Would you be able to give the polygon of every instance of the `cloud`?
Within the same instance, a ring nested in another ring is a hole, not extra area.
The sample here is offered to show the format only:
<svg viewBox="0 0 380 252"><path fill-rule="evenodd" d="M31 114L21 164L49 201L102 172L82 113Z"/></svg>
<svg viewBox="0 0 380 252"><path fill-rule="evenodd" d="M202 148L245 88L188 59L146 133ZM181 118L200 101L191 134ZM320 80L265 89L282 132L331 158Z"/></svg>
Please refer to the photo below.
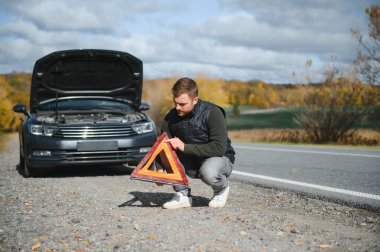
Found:
<svg viewBox="0 0 380 252"><path fill-rule="evenodd" d="M265 1L255 0L220 0L222 6L226 8L232 8L238 11L243 10L247 12L254 13L260 21L270 24L271 26L284 27L295 29L308 29L316 31L341 32L343 27L351 28L351 25L355 24L363 25L362 20L365 6L366 7L376 3L376 1L338 1L324 0L312 1L294 0L290 1L270 0Z"/></svg>
<svg viewBox="0 0 380 252"><path fill-rule="evenodd" d="M200 0L179 2L174 0L154 1L108 0L110 1L72 0L0 1L0 71L4 73L12 71L31 71L35 60L53 51L77 48L100 48L126 51L142 59L145 65L144 74L149 77L166 77L173 74L194 76L200 73L219 78L248 80L253 79L261 79L271 82L292 82L292 72L304 72L304 63L309 59L313 60L313 69L315 76L320 76L324 65L330 62L333 55L337 65L347 67L355 57L356 44L350 33L351 28L365 29L368 24L363 9L374 1L308 1L211 0L206 3Z"/></svg>
<svg viewBox="0 0 380 252"><path fill-rule="evenodd" d="M157 2L122 0L104 1L80 0L82 1L72 0L59 1L53 0L37 0L35 1L21 0L19 1L8 1L4 7L10 11L17 14L16 19L22 19L33 23L38 27L45 30L61 31L64 30L79 30L97 32L112 32L115 27L126 20L131 21L138 15L142 13L151 13L160 11L164 9L168 9L168 4L174 3L170 1Z"/></svg>

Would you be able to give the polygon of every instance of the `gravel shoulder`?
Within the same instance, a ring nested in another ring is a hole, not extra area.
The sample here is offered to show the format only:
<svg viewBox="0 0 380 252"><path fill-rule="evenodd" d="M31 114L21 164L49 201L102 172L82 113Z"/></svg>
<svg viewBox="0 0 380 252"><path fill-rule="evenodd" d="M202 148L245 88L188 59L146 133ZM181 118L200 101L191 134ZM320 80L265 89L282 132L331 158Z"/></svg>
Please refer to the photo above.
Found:
<svg viewBox="0 0 380 252"><path fill-rule="evenodd" d="M25 179L18 170L18 148L17 135L13 134L7 138L7 144L0 153L0 251L155 251L159 250L174 251L316 251L380 251L380 213L310 198L291 192L264 188L234 180L230 181L230 197L226 207L219 209L209 209L207 205L213 191L199 180L191 180L194 207L185 209L169 210L162 209L161 205L172 197L172 189L168 186L158 187L151 183L128 179L132 169L124 166L76 168L62 170L46 170L37 177Z"/></svg>

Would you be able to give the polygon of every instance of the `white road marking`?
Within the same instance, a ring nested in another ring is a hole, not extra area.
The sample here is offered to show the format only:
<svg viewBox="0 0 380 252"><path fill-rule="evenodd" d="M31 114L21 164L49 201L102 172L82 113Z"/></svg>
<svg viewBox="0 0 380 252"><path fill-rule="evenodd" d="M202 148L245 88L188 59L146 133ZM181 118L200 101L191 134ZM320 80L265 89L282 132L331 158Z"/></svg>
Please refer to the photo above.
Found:
<svg viewBox="0 0 380 252"><path fill-rule="evenodd" d="M380 195L377 195L359 192L348 190L319 185L289 180L272 177L261 175L244 172L233 170L233 174L250 177L277 182L288 184L301 186L331 192L344 194L354 196L365 198L369 199L380 200Z"/></svg>
<svg viewBox="0 0 380 252"><path fill-rule="evenodd" d="M350 156L363 157L380 158L380 154L378 155L362 154L348 153L330 152L318 151L298 150L281 149L277 148L269 148L261 147L245 146L233 145L234 148L240 149L259 150L271 151L290 152L304 153L317 154L335 155Z"/></svg>

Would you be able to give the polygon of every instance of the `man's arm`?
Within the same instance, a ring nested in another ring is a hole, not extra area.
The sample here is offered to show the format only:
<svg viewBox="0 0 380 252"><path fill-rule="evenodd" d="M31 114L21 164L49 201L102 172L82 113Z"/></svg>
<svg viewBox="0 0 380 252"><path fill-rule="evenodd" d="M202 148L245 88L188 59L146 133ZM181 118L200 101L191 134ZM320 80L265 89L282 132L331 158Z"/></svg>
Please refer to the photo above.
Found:
<svg viewBox="0 0 380 252"><path fill-rule="evenodd" d="M161 127L161 135L164 131L165 132L167 133L169 138L171 138L169 127L168 122L165 120L163 120Z"/></svg>
<svg viewBox="0 0 380 252"><path fill-rule="evenodd" d="M184 153L187 154L203 157L223 156L225 154L227 143L227 128L224 116L221 110L217 106L210 112L207 124L208 130L209 139L209 143L203 144L184 144Z"/></svg>

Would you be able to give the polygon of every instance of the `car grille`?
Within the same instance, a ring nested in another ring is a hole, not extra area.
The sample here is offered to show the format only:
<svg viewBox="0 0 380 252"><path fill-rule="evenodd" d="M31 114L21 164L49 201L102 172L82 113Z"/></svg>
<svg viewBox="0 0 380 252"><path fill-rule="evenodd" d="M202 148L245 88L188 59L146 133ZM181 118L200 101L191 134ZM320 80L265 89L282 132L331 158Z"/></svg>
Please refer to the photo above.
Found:
<svg viewBox="0 0 380 252"><path fill-rule="evenodd" d="M128 149L122 149L118 151L96 151L88 152L66 151L58 151L52 152L53 156L58 156L62 159L60 160L72 161L81 162L79 161L104 160L124 160L128 158L132 157L132 155L139 152L139 148L130 148Z"/></svg>
<svg viewBox="0 0 380 252"><path fill-rule="evenodd" d="M103 126L87 126L83 127L73 126L60 126L58 131L53 135L57 137L62 137L67 138L65 137L76 138L93 138L116 137L124 137L138 134L129 126L114 126L116 125L111 126L107 126L101 125Z"/></svg>

